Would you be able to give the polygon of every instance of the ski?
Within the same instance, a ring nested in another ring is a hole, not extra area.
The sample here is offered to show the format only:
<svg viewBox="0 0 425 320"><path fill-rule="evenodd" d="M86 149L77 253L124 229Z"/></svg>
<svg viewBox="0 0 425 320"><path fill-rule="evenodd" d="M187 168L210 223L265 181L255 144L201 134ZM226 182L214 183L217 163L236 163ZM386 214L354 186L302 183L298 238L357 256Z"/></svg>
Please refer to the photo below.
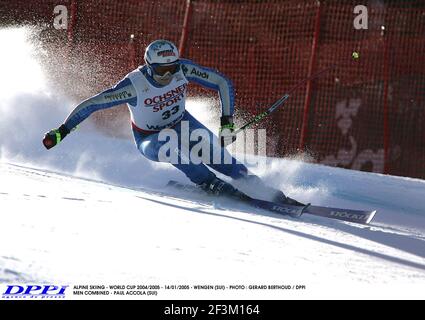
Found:
<svg viewBox="0 0 425 320"><path fill-rule="evenodd" d="M249 199L245 199L241 201L256 208L266 210L277 214L300 218L301 215L306 214L356 223L361 224L369 224L376 214L376 210L370 211L347 209L318 206L308 204L304 206L297 206L286 204L277 203L249 197ZM181 183L173 180L168 182L167 186L192 193L202 194L206 194L203 190L193 185Z"/></svg>
<svg viewBox="0 0 425 320"><path fill-rule="evenodd" d="M246 201L245 202L253 206L254 207L274 212L275 213L283 215L289 215L293 217L299 218L305 211L310 205L309 204L304 206L298 206L283 204L252 198L250 200Z"/></svg>
<svg viewBox="0 0 425 320"><path fill-rule="evenodd" d="M246 199L236 199L253 207L273 212L277 214L283 215L287 215L298 218L304 213L304 210L310 205L302 206L298 206L282 204L277 203L263 200L250 197ZM167 186L181 190L187 191L191 193L206 195L207 193L194 185L186 184L182 183L172 180L170 180L167 185Z"/></svg>
<svg viewBox="0 0 425 320"><path fill-rule="evenodd" d="M305 209L309 205L303 206L298 206L281 204L263 200L249 197L245 199L234 199L236 200L257 208L267 210L282 215L289 215L293 217L300 217ZM168 182L167 186L193 193L197 194L208 195L206 192L199 188L194 185L186 184L172 180Z"/></svg>
<svg viewBox="0 0 425 320"><path fill-rule="evenodd" d="M368 211L348 209L334 208L329 207L317 206L310 205L306 210L305 213L313 215L318 216L346 221L362 224L369 224L372 220L376 214L376 210L372 211Z"/></svg>

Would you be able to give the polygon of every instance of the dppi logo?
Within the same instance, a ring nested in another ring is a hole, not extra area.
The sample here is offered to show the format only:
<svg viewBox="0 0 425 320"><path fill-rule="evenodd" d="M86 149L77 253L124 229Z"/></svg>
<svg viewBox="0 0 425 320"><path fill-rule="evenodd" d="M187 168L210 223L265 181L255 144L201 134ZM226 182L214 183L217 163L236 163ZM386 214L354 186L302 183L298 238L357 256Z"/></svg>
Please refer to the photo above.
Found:
<svg viewBox="0 0 425 320"><path fill-rule="evenodd" d="M6 291L2 294L2 298L8 299L15 298L19 298L23 299L28 298L54 298L58 299L65 298L65 291L68 286L43 285L27 285L23 286L19 285L8 285Z"/></svg>

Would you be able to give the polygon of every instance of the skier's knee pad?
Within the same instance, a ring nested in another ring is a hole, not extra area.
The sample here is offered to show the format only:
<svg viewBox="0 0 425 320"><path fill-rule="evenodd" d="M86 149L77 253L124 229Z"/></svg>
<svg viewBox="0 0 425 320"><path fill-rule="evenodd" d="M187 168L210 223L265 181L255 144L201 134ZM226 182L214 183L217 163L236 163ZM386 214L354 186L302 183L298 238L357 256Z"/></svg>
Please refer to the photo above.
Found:
<svg viewBox="0 0 425 320"><path fill-rule="evenodd" d="M158 162L159 161L158 156L158 148L156 148L156 146L151 143L152 142L148 140L146 141L142 141L138 146L139 151L147 158L150 160Z"/></svg>

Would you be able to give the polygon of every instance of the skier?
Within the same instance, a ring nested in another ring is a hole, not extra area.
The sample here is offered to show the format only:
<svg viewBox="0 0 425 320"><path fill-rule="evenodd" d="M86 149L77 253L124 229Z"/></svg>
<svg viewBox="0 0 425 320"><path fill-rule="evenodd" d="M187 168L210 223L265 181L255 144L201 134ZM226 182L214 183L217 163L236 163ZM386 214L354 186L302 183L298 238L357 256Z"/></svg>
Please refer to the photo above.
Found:
<svg viewBox="0 0 425 320"><path fill-rule="evenodd" d="M166 141L160 141L159 132L164 128L173 128L179 137L182 133L182 121L187 121L190 133L196 129L203 129L210 137L210 158L211 160L214 148L219 149L221 159L228 155L231 159L231 163L219 163L207 162L208 166L221 173L234 179L254 182L258 188L265 190L278 203L299 204L298 202L285 196L283 192L266 186L258 176L250 174L245 166L229 155L224 147L235 141L233 118L234 106L234 90L230 81L226 77L214 70L200 66L189 60L181 59L177 48L172 42L165 40L157 40L149 44L145 51L144 58L146 64L137 68L127 75L113 87L82 102L72 111L61 126L46 133L43 140L44 146L48 149L52 148L65 138L76 126L96 111L127 103L130 112L132 129L136 145L141 154L152 161L162 161L157 154ZM186 90L189 82L196 83L219 92L222 112L220 123L219 139L185 109ZM248 197L230 184L217 177L204 163L196 164L191 161L180 161L189 158L179 145L177 152L179 161L171 164L183 172L189 179L208 193L243 199Z"/></svg>

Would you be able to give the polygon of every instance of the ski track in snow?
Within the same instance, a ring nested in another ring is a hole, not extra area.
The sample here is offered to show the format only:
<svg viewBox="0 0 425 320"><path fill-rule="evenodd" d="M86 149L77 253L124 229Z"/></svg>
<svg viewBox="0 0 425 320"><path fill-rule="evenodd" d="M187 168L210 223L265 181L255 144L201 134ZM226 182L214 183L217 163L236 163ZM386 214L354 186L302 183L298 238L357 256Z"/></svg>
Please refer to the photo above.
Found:
<svg viewBox="0 0 425 320"><path fill-rule="evenodd" d="M370 284L425 283L425 257L424 234L416 229L387 225L384 217L378 222L365 226L305 215L300 219L285 217L225 201L214 203L207 197L180 198L183 194L173 190L149 190L145 188L128 188L3 162L1 168L0 198L2 203L0 235L2 246L0 261L0 282L92 282L109 283L136 280L142 282L184 281L211 282L252 283L292 281L303 283L334 283L339 281Z"/></svg>

